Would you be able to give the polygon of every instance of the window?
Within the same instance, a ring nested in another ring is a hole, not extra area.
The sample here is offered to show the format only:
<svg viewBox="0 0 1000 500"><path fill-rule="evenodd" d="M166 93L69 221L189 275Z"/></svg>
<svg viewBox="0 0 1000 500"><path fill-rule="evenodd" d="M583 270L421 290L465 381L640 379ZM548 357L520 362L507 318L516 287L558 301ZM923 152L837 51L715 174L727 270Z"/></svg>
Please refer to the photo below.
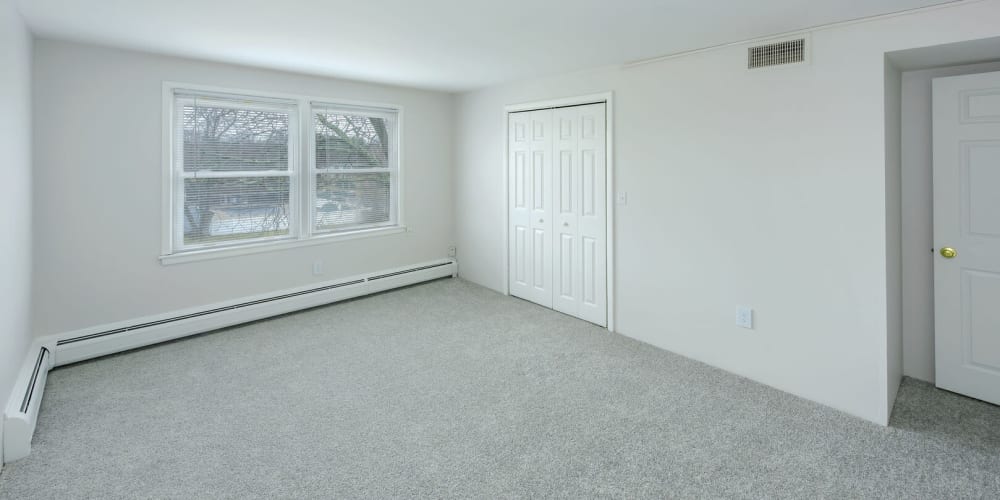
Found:
<svg viewBox="0 0 1000 500"><path fill-rule="evenodd" d="M177 211L174 220L176 250L294 237L295 215L291 209L294 181L293 159L296 139L292 125L295 120L295 108L293 103L253 101L236 98L213 97L176 93L175 98L175 120L174 153Z"/></svg>
<svg viewBox="0 0 1000 500"><path fill-rule="evenodd" d="M188 90L167 85L172 111L168 170L170 207L166 218L170 236L164 238L164 263L175 255L217 253L226 250L304 244L400 227L399 207L398 110L384 107L348 106L300 98L277 98ZM308 163L303 170L299 158L306 158Z"/></svg>
<svg viewBox="0 0 1000 500"><path fill-rule="evenodd" d="M395 115L364 109L314 105L312 109L314 136L314 179L313 232L320 233L347 230L353 228L395 224L395 209L392 195L397 175L396 149L391 138L395 136L396 125Z"/></svg>

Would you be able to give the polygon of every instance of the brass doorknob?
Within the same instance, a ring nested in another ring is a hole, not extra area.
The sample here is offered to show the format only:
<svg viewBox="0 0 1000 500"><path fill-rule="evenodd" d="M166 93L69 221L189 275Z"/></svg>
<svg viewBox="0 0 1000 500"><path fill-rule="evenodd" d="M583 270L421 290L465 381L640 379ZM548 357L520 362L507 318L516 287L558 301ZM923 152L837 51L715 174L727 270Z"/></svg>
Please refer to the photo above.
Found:
<svg viewBox="0 0 1000 500"><path fill-rule="evenodd" d="M940 251L941 256L945 258L951 259L957 256L957 252L954 248L948 247L943 247Z"/></svg>

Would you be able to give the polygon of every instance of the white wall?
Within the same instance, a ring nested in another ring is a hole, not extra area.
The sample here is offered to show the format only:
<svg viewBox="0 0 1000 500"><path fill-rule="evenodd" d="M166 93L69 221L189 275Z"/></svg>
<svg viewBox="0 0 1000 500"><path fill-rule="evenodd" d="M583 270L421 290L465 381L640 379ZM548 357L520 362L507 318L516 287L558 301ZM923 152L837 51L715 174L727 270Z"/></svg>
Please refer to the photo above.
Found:
<svg viewBox="0 0 1000 500"><path fill-rule="evenodd" d="M745 69L745 46L730 46L627 68L610 68L515 83L460 95L456 115L456 234L463 277L498 290L503 288L503 105L611 90L615 92L615 153L617 190L628 192L628 205L616 207L617 328L619 332L882 424L888 421L890 280L891 255L888 238L887 185L884 100L886 52L998 35L1000 2L989 0L816 30L812 36L812 65L748 73ZM748 304L756 308L757 328L751 332L734 327L735 305Z"/></svg>
<svg viewBox="0 0 1000 500"><path fill-rule="evenodd" d="M2 175L0 190L0 238L0 334L0 411L6 405L18 370L21 366L32 338L30 329L31 249L31 64L32 40L12 0L0 0L0 102L0 171ZM0 418L0 437L4 429ZM0 465L4 461L0 449Z"/></svg>
<svg viewBox="0 0 1000 500"><path fill-rule="evenodd" d="M40 336L293 287L355 274L445 257L453 241L451 168L453 97L448 94L353 82L38 39L35 46L35 232L34 329ZM162 82L167 81L398 104L405 108L403 139L404 198L407 233L229 258L163 266L158 260L161 246L161 116ZM324 277L312 276L312 262L324 259Z"/></svg>
<svg viewBox="0 0 1000 500"><path fill-rule="evenodd" d="M932 180L932 100L931 83L933 78L995 71L1000 71L1000 62L956 66L904 72L902 76L902 170L903 239L902 254L903 280L903 373L908 376L931 382L935 381L934 350L933 231Z"/></svg>

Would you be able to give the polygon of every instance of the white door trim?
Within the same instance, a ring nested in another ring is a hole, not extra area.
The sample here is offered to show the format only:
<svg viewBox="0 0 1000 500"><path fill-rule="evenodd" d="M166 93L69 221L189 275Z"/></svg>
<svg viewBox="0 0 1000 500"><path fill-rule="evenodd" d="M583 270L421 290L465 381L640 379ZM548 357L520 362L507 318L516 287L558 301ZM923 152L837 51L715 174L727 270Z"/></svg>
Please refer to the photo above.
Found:
<svg viewBox="0 0 1000 500"><path fill-rule="evenodd" d="M503 293L510 296L509 258L510 260L509 233L510 216L509 195L509 136L508 117L510 113L587 104L606 103L606 182L607 190L606 194L607 218L606 228L607 278L607 330L615 332L615 309L614 304L615 290L614 237L615 203L613 133L614 127L613 92L609 91L600 93L515 104L505 106L503 114L504 145L502 166L503 170L504 236L503 241L504 249L503 270L504 280Z"/></svg>

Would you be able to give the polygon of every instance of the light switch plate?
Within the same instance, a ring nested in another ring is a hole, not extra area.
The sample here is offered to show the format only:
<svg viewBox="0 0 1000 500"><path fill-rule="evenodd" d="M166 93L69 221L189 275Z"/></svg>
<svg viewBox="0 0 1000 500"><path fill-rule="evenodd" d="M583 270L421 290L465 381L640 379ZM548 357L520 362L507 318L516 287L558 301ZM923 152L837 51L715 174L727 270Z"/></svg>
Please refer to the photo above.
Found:
<svg viewBox="0 0 1000 500"><path fill-rule="evenodd" d="M617 204L622 205L627 205L628 198L627 194L628 193L624 191L620 191L616 193L616 200Z"/></svg>

